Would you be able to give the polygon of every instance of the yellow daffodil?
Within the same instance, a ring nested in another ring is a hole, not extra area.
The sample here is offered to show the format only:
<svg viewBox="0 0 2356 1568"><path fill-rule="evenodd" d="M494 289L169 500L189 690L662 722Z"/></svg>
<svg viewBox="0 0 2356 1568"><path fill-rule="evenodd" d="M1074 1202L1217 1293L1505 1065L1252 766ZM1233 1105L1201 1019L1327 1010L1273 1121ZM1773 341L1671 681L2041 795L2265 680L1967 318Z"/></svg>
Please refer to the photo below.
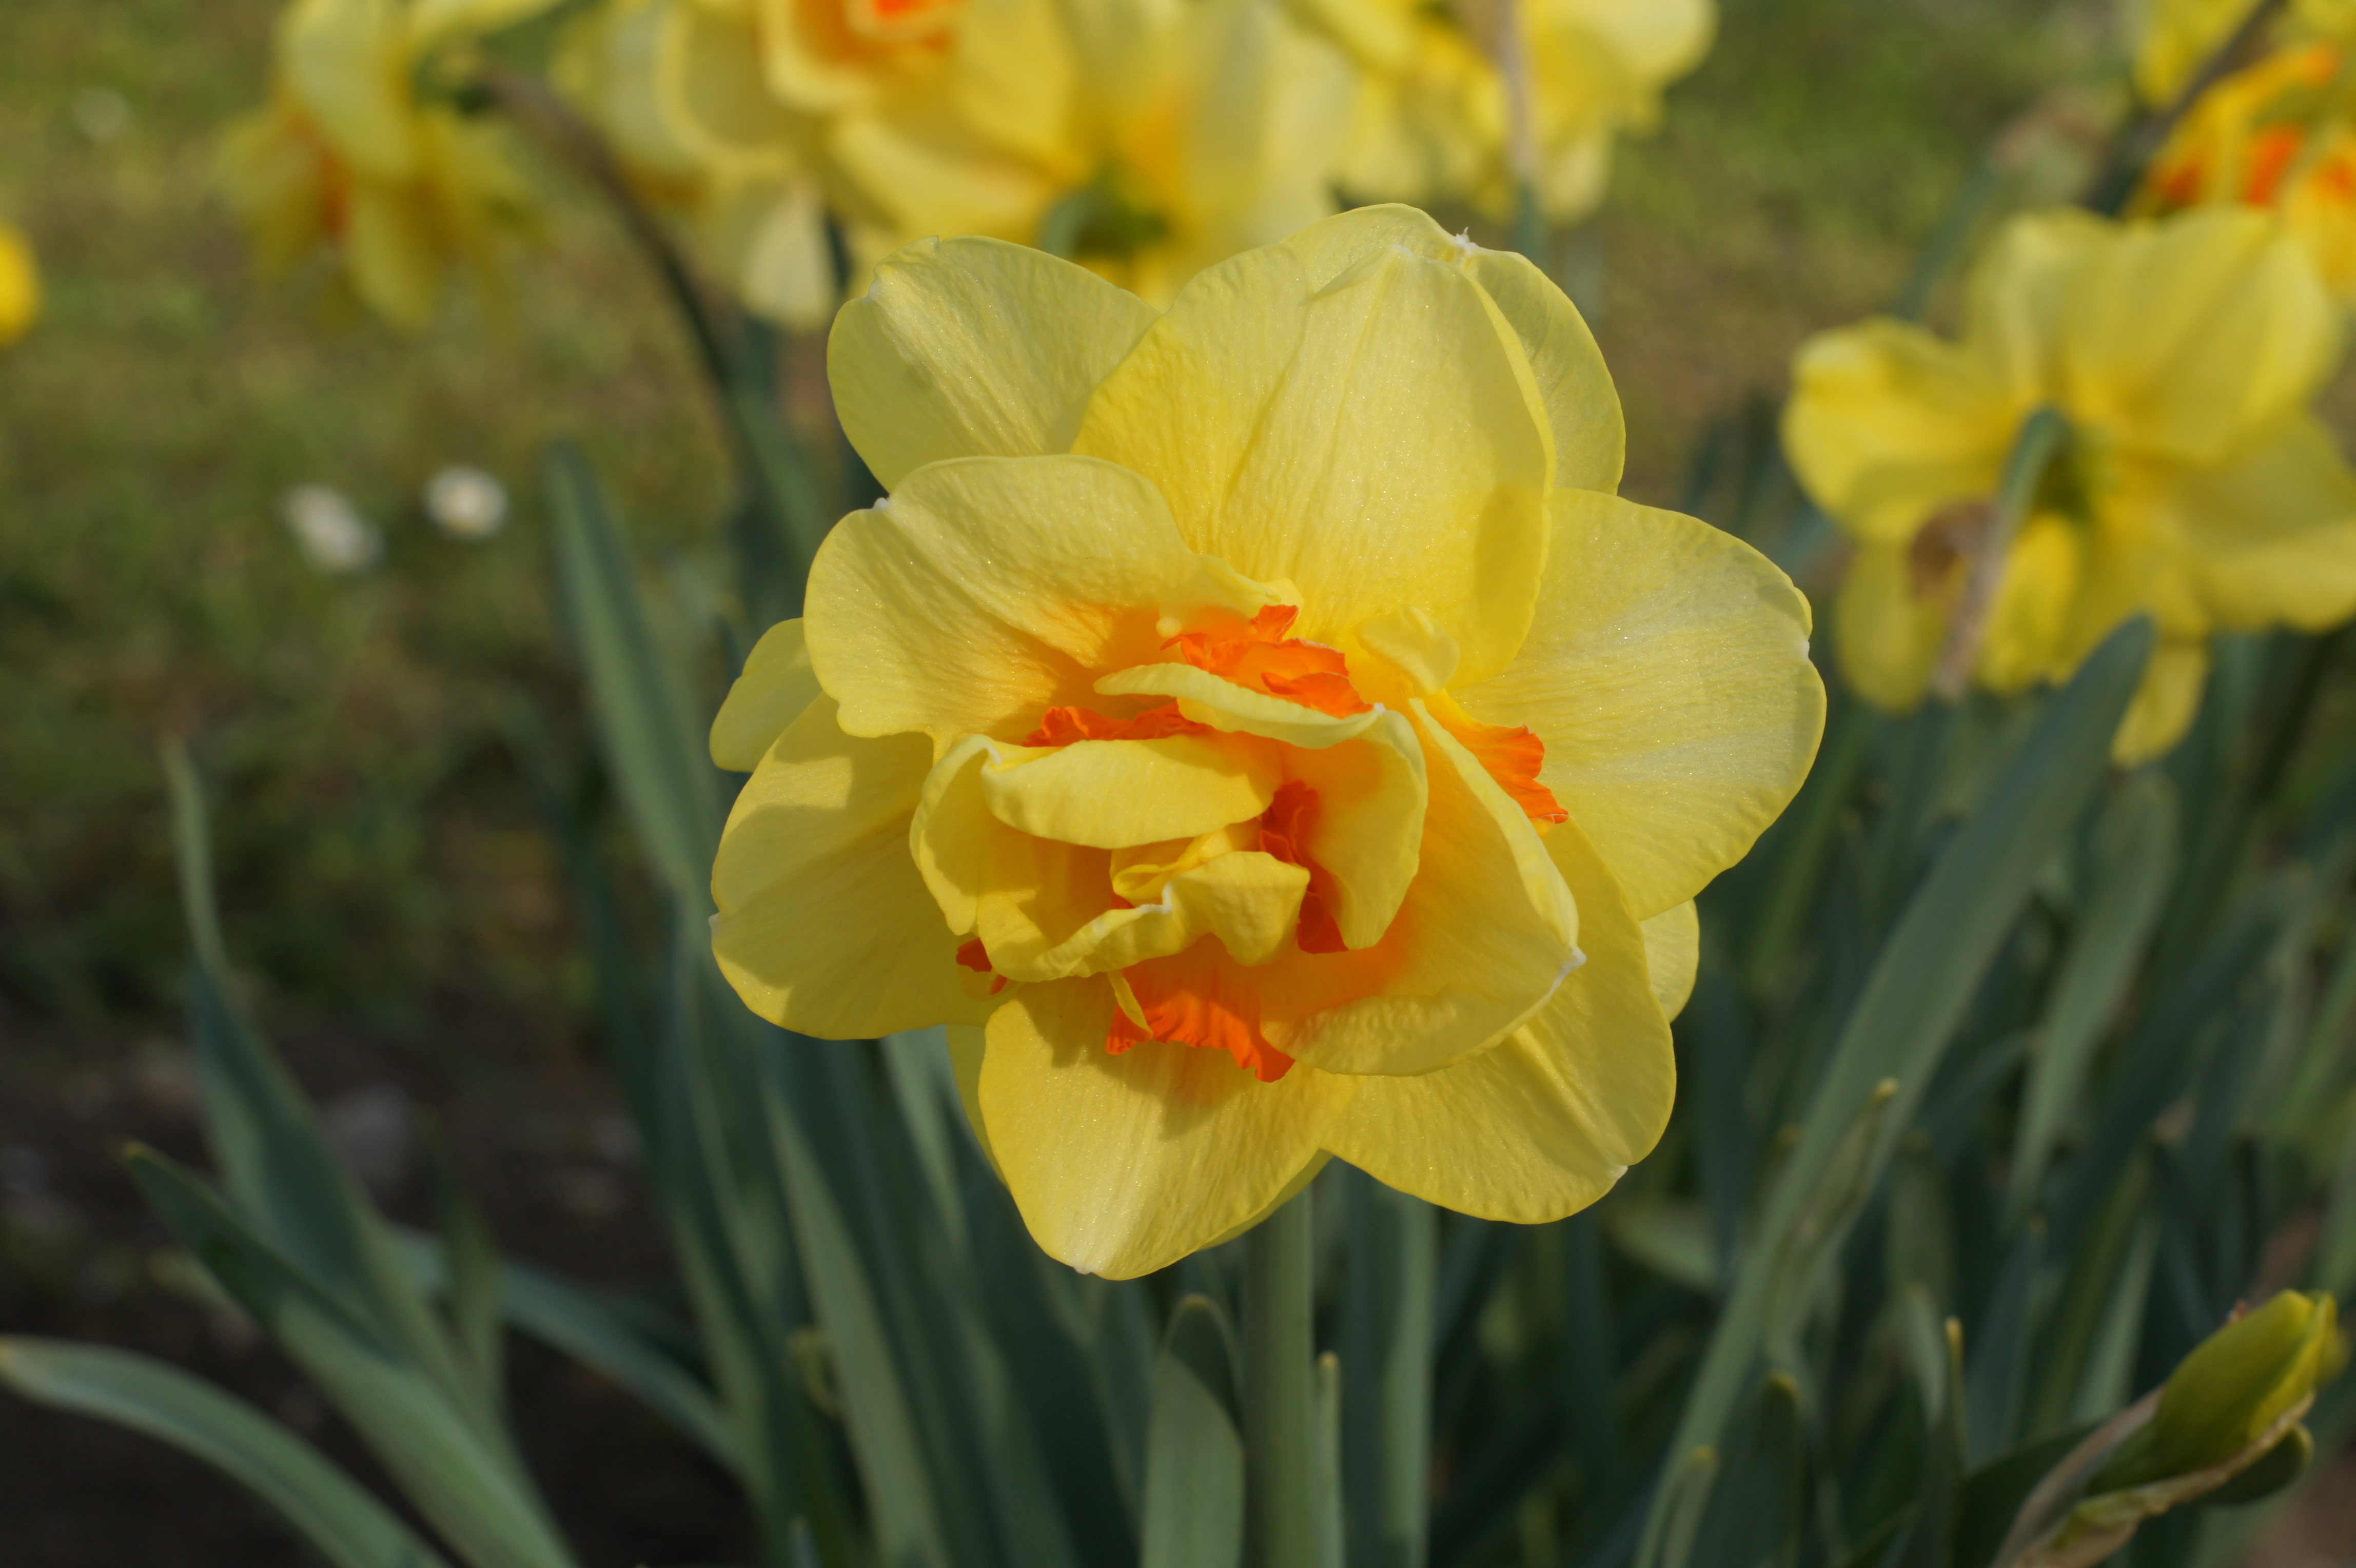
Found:
<svg viewBox="0 0 2356 1568"><path fill-rule="evenodd" d="M2134 45L2134 78L2137 91L2148 105L2164 106L2174 102L2250 16L2255 0L2138 0L2127 12ZM2298 40L2322 37L2356 38L2356 0L2292 0L2267 35Z"/></svg>
<svg viewBox="0 0 2356 1568"><path fill-rule="evenodd" d="M2196 102L2148 169L2136 209L2154 214L2209 204L2237 203L2275 209L2308 250L2331 289L2344 298L2356 297L2356 71L2348 44L2319 40L2281 49L2219 81Z"/></svg>
<svg viewBox="0 0 2356 1568"><path fill-rule="evenodd" d="M946 95L905 95L835 124L828 143L838 166L874 203L878 222L853 228L862 251L870 257L926 234L980 233L1038 246L1074 259L1159 306L1197 272L1240 251L1272 242L1335 209L1331 180L1345 128L1347 70L1339 53L1291 25L1275 0L969 0Z"/></svg>
<svg viewBox="0 0 2356 1568"><path fill-rule="evenodd" d="M38 317L40 306L40 281L35 255L29 243L16 229L0 222L0 345L9 344L24 335Z"/></svg>
<svg viewBox="0 0 2356 1568"><path fill-rule="evenodd" d="M446 272L457 261L485 269L499 239L523 224L530 200L492 128L466 117L449 103L420 101L416 73L434 50L524 18L551 0L298 0L279 21L271 104L231 128L220 150L219 176L226 199L248 230L266 268L283 271L324 248L355 295L374 312L403 328L422 327L438 303Z"/></svg>
<svg viewBox="0 0 2356 1568"><path fill-rule="evenodd" d="M1783 428L1787 451L1803 485L1858 542L1836 609L1836 639L1845 674L1869 700L1901 711L1921 700L1941 663L1999 692L2065 678L2110 629L2138 611L2155 615L2163 640L2115 745L2123 762L2158 755L2181 736L2198 706L2212 632L2276 627L2325 628L2356 613L2356 478L2308 404L2339 361L2340 317L2302 249L2266 214L2214 208L2157 222L2115 223L2075 211L2023 215L2001 231L1973 281L1960 343L1888 318L1822 334L1801 347ZM1987 558L1997 483L2023 423L2041 408L2059 412L2068 429L2002 559ZM1981 572L1986 618L1957 630L1956 608Z"/></svg>
<svg viewBox="0 0 2356 1568"><path fill-rule="evenodd" d="M1526 71L1532 172L1541 209L1553 223L1573 221L1594 209L1605 189L1613 137L1649 129L1657 122L1661 89L1693 69L1707 53L1716 30L1711 0L1290 0L1295 11L1345 47L1359 70L1351 145L1340 175L1345 189L1364 199L1431 203L1462 200L1500 217L1516 201L1513 72Z"/></svg>
<svg viewBox="0 0 2356 1568"><path fill-rule="evenodd" d="M1451 238L1418 211L1356 210L1205 270L1162 314L1079 266L988 238L921 242L886 259L833 328L830 372L846 431L890 495L836 526L812 568L804 618L774 628L756 648L712 732L715 759L751 775L732 812L714 872L716 957L755 1012L808 1035L855 1038L948 1021L969 1118L1042 1247L1076 1268L1120 1277L1152 1270L1256 1222L1336 1155L1396 1187L1473 1215L1539 1222L1590 1204L1654 1145L1673 1098L1667 1015L1684 1002L1697 957L1693 898L1783 809L1811 760L1823 720L1804 601L1762 557L1698 521L1617 499L1622 424L1611 380L1578 312L1529 262Z"/></svg>
<svg viewBox="0 0 2356 1568"><path fill-rule="evenodd" d="M552 81L600 130L642 201L680 223L700 257L750 310L791 328L812 328L828 320L837 302L836 268L826 228L826 198L817 173L815 123L771 104L741 18L717 15L700 0L611 0L575 23L551 69Z"/></svg>

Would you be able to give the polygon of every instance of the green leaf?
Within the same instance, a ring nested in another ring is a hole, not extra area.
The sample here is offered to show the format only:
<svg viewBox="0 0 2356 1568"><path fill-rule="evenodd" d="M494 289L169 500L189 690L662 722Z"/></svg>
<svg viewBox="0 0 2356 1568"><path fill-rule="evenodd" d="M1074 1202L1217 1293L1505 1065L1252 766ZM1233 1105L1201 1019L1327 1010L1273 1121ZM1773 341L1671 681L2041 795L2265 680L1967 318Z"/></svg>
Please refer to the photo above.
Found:
<svg viewBox="0 0 2356 1568"><path fill-rule="evenodd" d="M1966 1427L1971 1455L1983 1457L2010 1447L2018 1436L2034 1341L2031 1316L2035 1287L2043 1253L2044 1226L2033 1218L2018 1235L1998 1276L1970 1356L1965 1391Z"/></svg>
<svg viewBox="0 0 2356 1568"><path fill-rule="evenodd" d="M1314 1367L1314 1459L1312 1477L1315 1513L1316 1568L1345 1568L1345 1530L1343 1499L1341 1412L1343 1381L1339 1357L1329 1350L1319 1355Z"/></svg>
<svg viewBox="0 0 2356 1568"><path fill-rule="evenodd" d="M1625 1255L1654 1273L1702 1294L1715 1294L1719 1285L1718 1249L1710 1229L1710 1217L1701 1203L1687 1199L1631 1194L1601 1206L1603 1230Z"/></svg>
<svg viewBox="0 0 2356 1568"><path fill-rule="evenodd" d="M1696 1534L1689 1559L1696 1568L1783 1568L1797 1559L1804 1514L1804 1442L1798 1385L1789 1377L1777 1372L1763 1378L1730 1422L1722 1459Z"/></svg>
<svg viewBox="0 0 2356 1568"><path fill-rule="evenodd" d="M444 1142L437 1131L426 1139L430 1184L447 1262L448 1283L446 1307L459 1342L468 1355L479 1381L486 1389L498 1391L503 1380L502 1279L499 1258L481 1212L459 1181Z"/></svg>
<svg viewBox="0 0 2356 1568"><path fill-rule="evenodd" d="M2032 1205L2056 1144L2081 1094L2095 1051L2135 977L2137 961L2151 943L2174 878L2179 832L2175 789L2163 776L2145 770L2124 780L2097 827L2091 870L2092 892L2078 918L2039 1026L2013 1157L2007 1206L2015 1224Z"/></svg>
<svg viewBox="0 0 2356 1568"><path fill-rule="evenodd" d="M636 835L658 877L682 906L707 908L711 869L722 822L715 772L708 758L708 712L691 697L688 683L657 633L620 528L586 460L570 446L559 445L549 452L544 478L567 626L585 677L601 747L630 814Z"/></svg>
<svg viewBox="0 0 2356 1568"><path fill-rule="evenodd" d="M1895 1101L1857 1176L1869 1188L1915 1113L1971 998L2047 862L2066 840L2106 775L2109 741L2139 682L2155 635L2148 620L2137 618L2113 634L2048 703L1980 809L1951 836L1876 961L1820 1078L1800 1142L1775 1174L1753 1248L1713 1333L1668 1451L1685 1455L1709 1444L1723 1428L1768 1328L1768 1308L1795 1250L1833 1249L1834 1234L1802 1234L1802 1220L1824 1209L1820 1188L1853 1175L1837 1169L1851 1131L1885 1082L1896 1080ZM1665 1488L1655 1501L1637 1561L1661 1563L1671 1493Z"/></svg>
<svg viewBox="0 0 2356 1568"><path fill-rule="evenodd" d="M1926 1290L1912 1285L1896 1298L1901 1352L1915 1385L1917 1407L1923 1428L1922 1466L1912 1512L1878 1560L1881 1568L1948 1568L1964 1480L1965 1392L1960 1327L1951 1316L1942 1321Z"/></svg>
<svg viewBox="0 0 2356 1568"><path fill-rule="evenodd" d="M308 1278L425 1369L488 1441L505 1444L495 1387L469 1365L409 1281L385 1227L353 1177L334 1156L304 1094L283 1065L232 1004L209 875L210 849L199 781L183 753L173 747L165 753L177 830L176 853L197 952L190 972L190 1006L209 1146L230 1191L257 1228Z"/></svg>
<svg viewBox="0 0 2356 1568"><path fill-rule="evenodd" d="M397 1482L438 1530L477 1568L567 1568L573 1558L513 1454L484 1434L424 1369L292 1265L202 1184L164 1157L144 1150L133 1153L130 1165L144 1195L173 1234L351 1423Z"/></svg>
<svg viewBox="0 0 2356 1568"><path fill-rule="evenodd" d="M1428 1530L1433 1317L1436 1287L1438 1215L1430 1204L1345 1168L1348 1209L1347 1287L1342 1305L1344 1494L1352 1559L1366 1568L1413 1568L1424 1561Z"/></svg>
<svg viewBox="0 0 2356 1568"><path fill-rule="evenodd" d="M1155 1374L1152 1416L1148 1443L1141 1568L1237 1568L1242 1560L1245 1525L1245 1452L1237 1399L1232 1336L1217 1307L1205 1297L1192 1295L1180 1303L1170 1322Z"/></svg>
<svg viewBox="0 0 2356 1568"><path fill-rule="evenodd" d="M547 1271L510 1261L500 1266L498 1297L507 1319L515 1328L605 1378L691 1440L722 1467L742 1477L745 1463L728 1418L709 1387L635 1327L597 1292ZM395 1233L406 1263L422 1290L438 1294L449 1289L447 1253L443 1239L405 1230Z"/></svg>
<svg viewBox="0 0 2356 1568"><path fill-rule="evenodd" d="M52 1408L101 1419L161 1440L209 1465L254 1493L336 1568L447 1568L444 1561L378 1499L294 1433L244 1402L162 1361L112 1348L34 1338L0 1338L0 1382L26 1399Z"/></svg>

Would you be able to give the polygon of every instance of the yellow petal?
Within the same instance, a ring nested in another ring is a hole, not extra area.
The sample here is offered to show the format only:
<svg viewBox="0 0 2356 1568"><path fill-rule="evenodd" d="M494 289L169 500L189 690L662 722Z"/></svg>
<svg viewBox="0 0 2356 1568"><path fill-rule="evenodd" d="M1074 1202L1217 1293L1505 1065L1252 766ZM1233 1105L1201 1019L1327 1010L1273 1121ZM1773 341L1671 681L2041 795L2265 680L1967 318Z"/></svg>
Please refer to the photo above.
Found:
<svg viewBox="0 0 2356 1568"><path fill-rule="evenodd" d="M1699 953L1699 934L1697 907L1691 899L1640 923L1653 993L1665 1017L1673 1019L1682 1012L1692 993L1697 972Z"/></svg>
<svg viewBox="0 0 2356 1568"><path fill-rule="evenodd" d="M998 820L1023 832L1072 843L1113 849L1200 834L1260 815L1272 799L1282 776L1274 746L1237 738L1181 735L1153 739L1082 741L1047 751L1017 766L985 768L982 777L985 799Z"/></svg>
<svg viewBox="0 0 2356 1568"><path fill-rule="evenodd" d="M1692 519L1590 492L1558 491L1552 508L1556 528L1531 635L1507 671L1452 693L1483 723L1528 725L1547 746L1541 779L1597 845L1639 917L1647 918L1685 901L1740 856L1795 793L1814 757L1824 721L1823 686L1808 659L1809 607L1779 570L1740 541Z"/></svg>
<svg viewBox="0 0 2356 1568"><path fill-rule="evenodd" d="M1260 1083L1224 1052L1149 1041L1116 1057L1104 1047L1114 1010L1108 983L1095 979L1025 987L990 1017L978 1097L991 1149L1034 1240L1052 1256L1085 1273L1126 1279L1159 1269L1230 1233L1268 1209L1316 1159L1321 1140L1351 1097L1352 1082L1297 1069L1275 1083Z"/></svg>
<svg viewBox="0 0 2356 1568"><path fill-rule="evenodd" d="M1922 700L1948 636L1948 617L1943 600L1918 598L1907 544L1869 542L1854 551L1838 589L1834 616L1835 647L1843 677L1852 689L1876 706L1892 713L1909 713Z"/></svg>
<svg viewBox="0 0 2356 1568"><path fill-rule="evenodd" d="M1074 446L1144 473L1162 489L1188 542L1258 578L1296 583L1303 603L1297 635L1338 644L1358 623L1413 606L1423 608L1459 642L1469 678L1501 668L1527 626L1531 591L1544 557L1543 499L1551 471L1551 432L1516 337L1489 298L1462 270L1393 248L1376 249L1312 297L1302 262L1282 247L1246 253L1198 275L1096 392Z"/></svg>
<svg viewBox="0 0 2356 1568"><path fill-rule="evenodd" d="M1847 530L1869 541L1907 540L1928 517L1954 500L1992 495L2021 412L1973 355L1908 323L1879 319L1815 336L1804 343L1794 359L1794 389L1783 419L1783 443L1796 477L1812 498Z"/></svg>
<svg viewBox="0 0 2356 1568"><path fill-rule="evenodd" d="M890 499L842 521L828 536L810 572L806 615L809 651L822 686L841 703L844 728L872 736L922 729L942 748L970 733L1018 737L1051 705L1096 706L1095 672L1162 656L1164 612L1181 618L1209 607L1248 617L1267 601L1267 593L1184 546L1162 499L1141 477L1091 457L976 457L933 464L905 478Z"/></svg>
<svg viewBox="0 0 2356 1568"><path fill-rule="evenodd" d="M2104 266L2120 234L2118 224L2075 209L2053 209L2018 215L2002 226L1991 239L1966 283L1965 349L2020 413L2062 397L2067 374L2062 360L2068 320L2089 274Z"/></svg>
<svg viewBox="0 0 2356 1568"><path fill-rule="evenodd" d="M1255 966L1269 962L1291 938L1310 877L1306 869L1254 850L1218 856L1170 880L1154 902L1105 910L1055 947L1035 952L989 948L994 965L1011 979L1029 982L1119 971L1146 961L1183 952L1205 937L1216 937L1237 965Z"/></svg>
<svg viewBox="0 0 2356 1568"><path fill-rule="evenodd" d="M774 625L756 643L712 725L710 749L715 765L733 771L752 772L776 739L820 693L805 646L802 621L798 618Z"/></svg>
<svg viewBox="0 0 2356 1568"><path fill-rule="evenodd" d="M926 462L964 456L1033 456L1069 450L1089 395L1155 318L1144 303L1075 264L1028 248L986 239L921 240L878 263L873 285L841 311L829 343L829 372L839 415L855 447L887 489Z"/></svg>
<svg viewBox="0 0 2356 1568"><path fill-rule="evenodd" d="M2041 681L2055 678L2075 663L2066 656L2072 618L2086 571L2088 530L2070 520L2051 513L2035 516L2020 528L2008 550L1983 633L1975 676L1981 684L1998 693L2016 693Z"/></svg>
<svg viewBox="0 0 2356 1568"><path fill-rule="evenodd" d="M2174 470L2151 486L2140 500L2169 523L2182 544L2196 592L2218 629L2252 630L2284 625L2319 632L2356 615L2356 478L2327 427L2304 413L2228 463L2213 468Z"/></svg>
<svg viewBox="0 0 2356 1568"><path fill-rule="evenodd" d="M1585 962L1535 1017L1494 1047L1469 1059L1422 1076L1358 1078L1356 1097L1323 1142L1334 1155L1395 1187L1464 1214L1534 1224L1564 1218L1593 1202L1657 1143L1674 1100L1675 1065L1667 1024L1647 977L1646 944L1603 864L1572 822L1556 826L1547 844L1580 902Z"/></svg>
<svg viewBox="0 0 2356 1568"><path fill-rule="evenodd" d="M371 183L357 183L350 191L348 226L345 240L346 263L355 292L369 308L393 324L414 331L431 318L439 298L445 259L437 242L434 221L418 194L411 189Z"/></svg>
<svg viewBox="0 0 2356 1568"><path fill-rule="evenodd" d="M2220 461L2307 403L2338 365L2342 339L2340 312L2299 243L2269 214L2241 207L2215 207L2121 230L2097 266L2086 268L2072 295L2062 344L2066 413L2094 424L2128 449L2194 462Z"/></svg>
<svg viewBox="0 0 2356 1568"><path fill-rule="evenodd" d="M0 346L22 337L39 315L41 291L39 273L32 248L17 230L0 222Z"/></svg>
<svg viewBox="0 0 2356 1568"><path fill-rule="evenodd" d="M2113 740L2113 758L2120 767L2133 767L2166 754L2182 738L2198 713L2209 672L2210 656L2206 643L2164 639L2154 652L2138 690Z"/></svg>
<svg viewBox="0 0 2356 1568"><path fill-rule="evenodd" d="M1462 746L1424 713L1419 701L1414 722L1423 747L1429 789L1418 870L1396 917L1378 943L1338 953L1289 953L1253 975L1262 999L1264 1033L1272 1045L1304 1063L1342 1073L1421 1073L1482 1051L1540 1007L1576 962L1580 915L1529 819Z"/></svg>
<svg viewBox="0 0 2356 1568"><path fill-rule="evenodd" d="M1303 780L1316 792L1317 806L1301 849L1332 878L1330 909L1344 944L1352 949L1372 948L1390 929L1422 864L1429 766L1416 731L1403 714L1383 711L1363 737L1350 743L1315 750L1295 749L1286 758L1287 776Z"/></svg>
<svg viewBox="0 0 2356 1568"><path fill-rule="evenodd" d="M404 16L393 0L299 0L281 19L276 41L286 86L338 156L368 179L396 180L410 177L420 163Z"/></svg>
<svg viewBox="0 0 2356 1568"><path fill-rule="evenodd" d="M1323 748L1358 738L1381 722L1380 710L1334 716L1287 698L1251 690L1192 664L1157 662L1119 670L1097 681L1095 690L1106 695L1169 697L1177 700L1183 716L1226 732L1253 735L1297 747Z"/></svg>
<svg viewBox="0 0 2356 1568"><path fill-rule="evenodd" d="M409 15L409 37L411 47L420 52L453 40L480 37L511 27L553 7L558 0L412 0Z"/></svg>
<svg viewBox="0 0 2356 1568"><path fill-rule="evenodd" d="M723 972L751 1010L789 1029L830 1039L866 1037L979 1015L958 976L957 944L909 854L909 823L931 757L921 736L863 741L841 732L831 700L820 699L779 736L739 795L727 822L713 873L713 948Z"/></svg>
<svg viewBox="0 0 2356 1568"><path fill-rule="evenodd" d="M803 124L773 96L761 74L752 23L700 4L677 4L668 6L654 52L656 101L669 134L683 146L725 176L741 178L774 177L789 171L802 161Z"/></svg>
<svg viewBox="0 0 2356 1568"><path fill-rule="evenodd" d="M980 1080L987 1047L984 1030L980 1026L950 1024L945 1031L959 1101L971 1131L993 1173L1003 1182L1005 1177L991 1145L980 1109Z"/></svg>
<svg viewBox="0 0 2356 1568"><path fill-rule="evenodd" d="M1300 256L1312 290L1321 288L1376 249L1396 244L1423 257L1460 267L1482 287L1514 330L1548 417L1556 449L1556 488L1617 491L1622 470L1625 429L1620 402L1600 349L1577 307L1543 271L1517 252L1490 250L1449 233L1418 208L1394 205L1355 209L1295 234L1285 244Z"/></svg>

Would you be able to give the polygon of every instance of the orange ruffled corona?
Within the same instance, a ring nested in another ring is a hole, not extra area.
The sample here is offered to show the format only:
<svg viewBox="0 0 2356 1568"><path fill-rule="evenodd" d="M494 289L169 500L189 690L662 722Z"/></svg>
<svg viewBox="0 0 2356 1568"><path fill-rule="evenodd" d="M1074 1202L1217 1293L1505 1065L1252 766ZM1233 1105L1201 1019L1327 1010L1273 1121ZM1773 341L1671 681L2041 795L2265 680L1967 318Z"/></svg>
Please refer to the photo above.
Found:
<svg viewBox="0 0 2356 1568"><path fill-rule="evenodd" d="M1081 267L993 240L928 241L896 253L837 321L829 353L837 409L889 499L837 524L813 565L805 615L763 638L713 727L714 759L746 772L713 872L715 956L749 1006L803 1034L854 1038L946 1023L969 1121L1042 1247L1077 1269L1121 1277L1161 1267L1256 1221L1335 1156L1432 1202L1498 1219L1544 1221L1592 1203L1658 1138L1674 1093L1667 1020L1689 991L1698 941L1691 898L1783 809L1811 759L1823 716L1804 601L1762 557L1701 522L1619 500L1619 406L1592 340L1570 303L1526 260L1451 239L1419 212L1362 209L1210 269L1162 314Z"/></svg>

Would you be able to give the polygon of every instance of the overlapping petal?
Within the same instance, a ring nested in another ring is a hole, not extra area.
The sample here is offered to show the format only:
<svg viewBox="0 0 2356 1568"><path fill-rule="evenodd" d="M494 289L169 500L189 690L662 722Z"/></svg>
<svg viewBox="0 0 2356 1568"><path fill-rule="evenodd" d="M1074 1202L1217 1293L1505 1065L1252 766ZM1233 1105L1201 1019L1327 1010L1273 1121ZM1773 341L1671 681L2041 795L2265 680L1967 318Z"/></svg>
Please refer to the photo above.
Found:
<svg viewBox="0 0 2356 1568"><path fill-rule="evenodd" d="M1092 457L973 457L933 464L905 478L888 499L836 525L813 565L807 599L809 652L821 685L841 703L844 728L873 736L920 729L944 749L967 734L1021 735L1051 705L1092 705L1098 671L1154 659L1176 626L1162 619L1212 608L1248 618L1267 599L1264 591L1185 545L1157 491L1139 476Z"/></svg>
<svg viewBox="0 0 2356 1568"><path fill-rule="evenodd" d="M1050 1254L1084 1272L1121 1279L1151 1272L1215 1241L1266 1211L1319 1156L1321 1143L1356 1090L1353 1080L1298 1069L1271 1084L1258 1081L1222 1053L1151 1041L1115 1056L1104 1048L1115 1009L1109 986L1099 979L1026 986L990 1017L976 1097L988 1143L1033 1236Z"/></svg>
<svg viewBox="0 0 2356 1568"><path fill-rule="evenodd" d="M777 736L821 694L807 650L803 622L798 618L774 625L759 639L714 719L709 746L715 765L731 771L754 772Z"/></svg>
<svg viewBox="0 0 2356 1568"><path fill-rule="evenodd" d="M1357 1092L1323 1141L1333 1154L1391 1186L1455 1210L1494 1219L1533 1224L1560 1219L1595 1201L1656 1144L1674 1100L1675 1065L1667 1025L1647 972L1646 943L1598 852L1568 822L1547 835L1547 848L1580 903L1584 962L1536 1016L1494 1047L1462 1062L1415 1078L1371 1077L1355 1079Z"/></svg>
<svg viewBox="0 0 2356 1568"><path fill-rule="evenodd" d="M2181 542L2194 590L2218 629L2247 630L2282 622L2309 631L2327 629L2356 615L2356 477L2327 427L2304 413L2284 423L2278 431L2217 467L2179 472L2141 499Z"/></svg>
<svg viewBox="0 0 2356 1568"><path fill-rule="evenodd" d="M1137 297L1074 264L1027 247L979 237L919 241L883 261L866 295L843 306L829 341L829 372L837 411L855 447L887 489L928 462L969 456L1033 456L1069 450L1091 393L1154 320L1154 313Z"/></svg>
<svg viewBox="0 0 2356 1568"><path fill-rule="evenodd" d="M713 872L713 950L723 971L749 1007L787 1028L830 1038L865 1037L979 1015L958 978L956 942L908 853L908 825L932 757L921 736L863 740L842 733L831 699L820 699L778 736L732 809Z"/></svg>
<svg viewBox="0 0 2356 1568"><path fill-rule="evenodd" d="M1692 519L1590 492L1558 491L1552 503L1555 530L1532 633L1507 671L1453 693L1470 714L1486 724L1526 725L1545 740L1547 760L1539 777L1602 853L1635 913L1647 918L1690 898L1712 877L1734 863L1790 800L1812 763L1822 731L1825 696L1806 650L1812 624L1806 601L1777 568L1740 542Z"/></svg>
<svg viewBox="0 0 2356 1568"><path fill-rule="evenodd" d="M1377 242L1313 295L1303 262L1286 246L1249 252L1198 276L1098 389L1074 446L1145 474L1166 495L1187 542L1258 579L1297 584L1304 612L1297 635L1338 643L1360 622L1411 605L1424 608L1458 639L1469 675L1502 668L1528 624L1531 588L1545 554L1544 497L1553 477L1550 425L1516 336L1478 285L1460 270ZM1418 397L1366 396L1369 387L1414 384Z"/></svg>

